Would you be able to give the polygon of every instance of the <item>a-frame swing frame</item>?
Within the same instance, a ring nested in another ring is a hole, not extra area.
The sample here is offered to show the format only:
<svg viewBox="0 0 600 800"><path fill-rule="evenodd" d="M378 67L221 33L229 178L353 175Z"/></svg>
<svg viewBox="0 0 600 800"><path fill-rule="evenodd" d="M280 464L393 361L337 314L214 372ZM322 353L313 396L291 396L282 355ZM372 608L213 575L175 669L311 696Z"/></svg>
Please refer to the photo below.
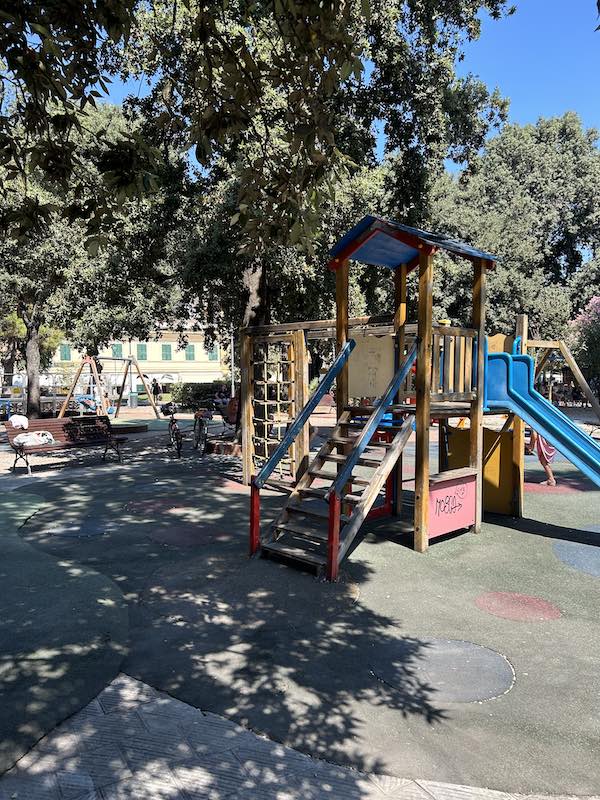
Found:
<svg viewBox="0 0 600 800"><path fill-rule="evenodd" d="M90 373L90 383L98 392L100 400L99 406L103 416L108 416L108 408L102 382L97 367L96 361L114 361L121 362L125 365L116 405L115 418L118 418L121 407L127 379L130 370L134 368L143 385L156 418L160 419L160 414L157 408L151 391L137 359L133 356L117 358L111 357L98 357L84 356L77 369L65 399L62 404L57 418L64 417L84 368L88 366Z"/></svg>

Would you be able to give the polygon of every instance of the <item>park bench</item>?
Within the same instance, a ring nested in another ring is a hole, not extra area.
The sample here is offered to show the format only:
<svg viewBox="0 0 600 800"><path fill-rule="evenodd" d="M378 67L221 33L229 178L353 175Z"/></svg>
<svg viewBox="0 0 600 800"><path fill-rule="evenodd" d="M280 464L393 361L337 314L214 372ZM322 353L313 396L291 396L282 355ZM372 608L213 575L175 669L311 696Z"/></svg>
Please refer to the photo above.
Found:
<svg viewBox="0 0 600 800"><path fill-rule="evenodd" d="M30 475L31 471L28 456L31 454L56 451L72 448L78 448L104 446L103 461L109 449L115 450L120 463L121 459L120 445L128 439L122 436L115 436L112 432L110 420L105 416L90 415L52 419L41 419L29 420L29 426L26 431L21 428L14 428L10 422L5 423L9 444L15 452L15 459L12 467L15 471L18 460L23 460ZM34 445L17 445L14 440L19 434L37 431L47 431L51 433L54 439L53 443Z"/></svg>

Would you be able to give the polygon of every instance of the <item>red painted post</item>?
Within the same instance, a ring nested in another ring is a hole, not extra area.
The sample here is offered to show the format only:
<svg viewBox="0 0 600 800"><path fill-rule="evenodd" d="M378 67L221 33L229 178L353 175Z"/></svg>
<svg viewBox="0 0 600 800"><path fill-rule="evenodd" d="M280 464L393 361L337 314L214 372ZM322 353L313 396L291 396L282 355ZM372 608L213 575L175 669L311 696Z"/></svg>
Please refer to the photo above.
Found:
<svg viewBox="0 0 600 800"><path fill-rule="evenodd" d="M327 580L333 582L337 581L338 571L339 538L340 528L341 504L341 498L335 493L330 497L328 539L328 552L327 575Z"/></svg>
<svg viewBox="0 0 600 800"><path fill-rule="evenodd" d="M252 556L260 549L260 489L256 486L252 479L251 486L250 513L250 526L249 549L249 555Z"/></svg>

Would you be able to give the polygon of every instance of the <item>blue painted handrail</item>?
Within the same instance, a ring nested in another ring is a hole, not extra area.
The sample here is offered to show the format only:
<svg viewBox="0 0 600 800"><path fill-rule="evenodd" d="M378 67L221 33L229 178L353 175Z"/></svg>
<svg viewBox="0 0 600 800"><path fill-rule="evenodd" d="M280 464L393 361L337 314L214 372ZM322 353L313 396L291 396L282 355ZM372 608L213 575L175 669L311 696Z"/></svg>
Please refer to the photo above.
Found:
<svg viewBox="0 0 600 800"><path fill-rule="evenodd" d="M299 414L289 426L284 437L273 454L263 466L258 474L253 480L253 485L260 489L268 479L279 462L285 455L317 406L319 402L331 387L335 379L343 368L356 344L354 340L349 340L340 351L329 370L321 379L314 393Z"/></svg>
<svg viewBox="0 0 600 800"><path fill-rule="evenodd" d="M371 415L348 456L343 468L329 490L328 497L335 493L338 497L342 494L344 487L348 482L352 471L355 467L378 427L389 405L391 405L401 385L406 378L417 357L417 341L408 353L402 368L397 371L377 407Z"/></svg>

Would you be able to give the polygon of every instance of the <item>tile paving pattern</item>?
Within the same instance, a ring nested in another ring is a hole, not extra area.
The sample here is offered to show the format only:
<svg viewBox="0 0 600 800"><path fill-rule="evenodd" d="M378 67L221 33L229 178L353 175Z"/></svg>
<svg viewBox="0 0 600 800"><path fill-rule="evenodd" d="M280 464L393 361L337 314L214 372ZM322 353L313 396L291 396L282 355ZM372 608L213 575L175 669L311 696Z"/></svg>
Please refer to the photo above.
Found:
<svg viewBox="0 0 600 800"><path fill-rule="evenodd" d="M219 716L196 709L125 675L121 674L92 702L45 737L0 780L0 800L378 800L525 800L523 795L510 795L495 791L428 781L416 781L383 775L369 775L316 760L253 733ZM551 800L529 795L527 800Z"/></svg>

